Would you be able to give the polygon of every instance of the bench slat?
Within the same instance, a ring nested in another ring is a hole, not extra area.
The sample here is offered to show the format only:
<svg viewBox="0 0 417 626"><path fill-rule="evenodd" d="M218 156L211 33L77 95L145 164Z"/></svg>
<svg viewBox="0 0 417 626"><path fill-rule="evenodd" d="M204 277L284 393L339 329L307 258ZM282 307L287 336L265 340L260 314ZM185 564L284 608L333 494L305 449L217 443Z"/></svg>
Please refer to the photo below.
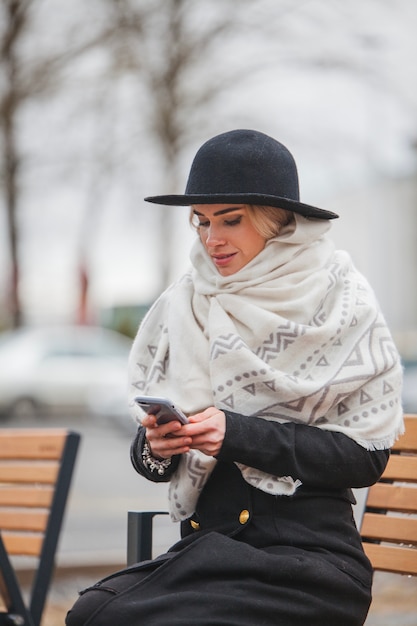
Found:
<svg viewBox="0 0 417 626"><path fill-rule="evenodd" d="M10 463L6 461L0 461L0 483L32 483L34 482L48 484L55 484L57 477L59 466L57 463L42 463L28 465L27 463L22 462L14 463Z"/></svg>
<svg viewBox="0 0 417 626"><path fill-rule="evenodd" d="M410 452L417 453L417 420L415 416L405 415L405 421L406 431L404 435L396 441L393 447L393 450L401 450Z"/></svg>
<svg viewBox="0 0 417 626"><path fill-rule="evenodd" d="M362 537L397 543L405 543L417 545L417 518L402 517L376 514L367 512L364 516L361 531ZM417 551L414 556L417 560Z"/></svg>
<svg viewBox="0 0 417 626"><path fill-rule="evenodd" d="M8 553L13 556L30 556L39 557L42 549L43 539L43 535L13 533L5 531L2 534L3 541Z"/></svg>
<svg viewBox="0 0 417 626"><path fill-rule="evenodd" d="M27 511L23 510L19 511L17 515L15 510L0 510L0 527L2 530L10 530L31 531L44 532L48 521L49 511L39 511L31 510Z"/></svg>
<svg viewBox="0 0 417 626"><path fill-rule="evenodd" d="M21 430L17 429L8 429L0 432L0 458L5 459L49 459L56 460L61 458L62 453L66 437L66 433L55 429L25 429Z"/></svg>
<svg viewBox="0 0 417 626"><path fill-rule="evenodd" d="M374 568L378 570L401 574L405 571L413 575L417 575L417 550L410 548L402 548L394 546L388 546L364 542L363 546L366 554L371 561Z"/></svg>
<svg viewBox="0 0 417 626"><path fill-rule="evenodd" d="M413 512L417 510L417 489L398 485L382 483L377 483L369 489L367 500L367 507L375 508L383 510L389 510L401 512Z"/></svg>
<svg viewBox="0 0 417 626"><path fill-rule="evenodd" d="M415 482L417 474L417 457L396 454L392 454L389 460L383 475L383 480L394 480L402 482Z"/></svg>
<svg viewBox="0 0 417 626"><path fill-rule="evenodd" d="M31 487L19 485L0 486L0 507L7 507L11 506L20 507L49 507L51 503L53 494L53 488L50 486L37 486Z"/></svg>

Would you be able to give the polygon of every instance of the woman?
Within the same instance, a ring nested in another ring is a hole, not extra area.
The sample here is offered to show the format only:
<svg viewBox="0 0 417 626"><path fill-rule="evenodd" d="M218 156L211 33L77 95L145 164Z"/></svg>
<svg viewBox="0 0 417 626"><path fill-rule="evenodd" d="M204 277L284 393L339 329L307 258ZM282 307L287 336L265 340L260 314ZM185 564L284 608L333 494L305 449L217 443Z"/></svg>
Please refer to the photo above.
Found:
<svg viewBox="0 0 417 626"><path fill-rule="evenodd" d="M142 324L133 345L130 362L131 406L141 424L130 451L135 470L152 481L170 481L169 500L172 519L181 522L181 540L166 554L105 579L80 598L66 620L69 626L82 624L213 625L318 625L358 626L365 621L371 598L372 572L352 516L352 489L374 484L385 469L390 447L403 429L401 403L401 369L398 356L372 291L344 251L336 251L327 233L336 214L299 202L296 164L285 146L258 131L236 130L215 137L202 145L194 160L184 196L153 196L146 200L168 205L191 205L192 220L198 234L191 253L192 269L158 299ZM137 394L168 396L190 417L187 425L174 421L159 426L154 415L141 415L134 399Z"/></svg>

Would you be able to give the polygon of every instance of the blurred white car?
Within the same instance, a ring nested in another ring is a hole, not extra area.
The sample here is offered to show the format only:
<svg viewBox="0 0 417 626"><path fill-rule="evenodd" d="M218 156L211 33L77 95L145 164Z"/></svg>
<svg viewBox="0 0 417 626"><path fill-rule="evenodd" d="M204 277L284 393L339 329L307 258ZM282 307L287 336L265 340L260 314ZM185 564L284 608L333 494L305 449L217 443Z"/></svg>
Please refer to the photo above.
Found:
<svg viewBox="0 0 417 626"><path fill-rule="evenodd" d="M132 341L125 336L105 328L88 326L43 327L28 327L0 334L0 415L4 418L16 416L38 416L55 411L84 411L113 416L118 415L127 420L127 361Z"/></svg>

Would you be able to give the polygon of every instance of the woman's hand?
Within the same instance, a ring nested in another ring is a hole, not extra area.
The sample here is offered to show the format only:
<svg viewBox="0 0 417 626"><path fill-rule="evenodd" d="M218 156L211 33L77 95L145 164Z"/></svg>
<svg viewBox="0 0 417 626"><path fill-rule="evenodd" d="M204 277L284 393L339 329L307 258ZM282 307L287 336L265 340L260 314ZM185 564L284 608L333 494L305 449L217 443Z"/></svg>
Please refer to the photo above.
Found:
<svg viewBox="0 0 417 626"><path fill-rule="evenodd" d="M189 424L181 425L179 421L172 421L158 426L155 415L148 415L142 419L142 424L146 429L146 438L151 449L151 453L155 458L164 459L176 455L185 453L192 449L197 449L209 456L216 456L220 451L224 438L226 426L225 414L215 407L209 407L202 412L189 417Z"/></svg>
<svg viewBox="0 0 417 626"><path fill-rule="evenodd" d="M210 407L202 412L189 417L189 424L182 427L183 432L189 434L192 440L189 448L197 449L209 456L215 456L219 453L223 443L226 427L226 418L224 412L214 407Z"/></svg>
<svg viewBox="0 0 417 626"><path fill-rule="evenodd" d="M191 437L177 431L182 431L182 427L179 421L172 421L165 424L158 425L154 415L147 415L142 420L142 424L146 430L146 438L150 447L152 456L158 459L164 459L169 458L175 455L186 453L190 450L190 444L193 442Z"/></svg>

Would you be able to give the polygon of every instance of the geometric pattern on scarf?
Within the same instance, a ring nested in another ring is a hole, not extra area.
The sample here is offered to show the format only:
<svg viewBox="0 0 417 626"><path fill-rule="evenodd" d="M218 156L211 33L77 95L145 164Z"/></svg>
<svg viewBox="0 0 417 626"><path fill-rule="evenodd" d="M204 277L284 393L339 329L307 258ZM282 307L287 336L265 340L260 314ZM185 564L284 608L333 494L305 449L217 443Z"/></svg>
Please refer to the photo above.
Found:
<svg viewBox="0 0 417 626"><path fill-rule="evenodd" d="M258 418L281 422L292 421L344 433L369 450L390 447L402 430L401 388L402 372L397 351L371 289L345 252L336 251L325 233L329 224L296 216L295 225L267 243L265 250L232 277L221 277L197 239L191 254L193 270L172 286L156 301L141 326L132 348L129 369L131 406L137 420L142 416L132 398L139 393L168 396L190 415L211 406ZM170 484L169 497L172 520L185 519L193 513L199 495L216 463L215 459L193 450L183 456ZM274 476L237 463L247 483L274 495L292 495L301 482L290 476Z"/></svg>

